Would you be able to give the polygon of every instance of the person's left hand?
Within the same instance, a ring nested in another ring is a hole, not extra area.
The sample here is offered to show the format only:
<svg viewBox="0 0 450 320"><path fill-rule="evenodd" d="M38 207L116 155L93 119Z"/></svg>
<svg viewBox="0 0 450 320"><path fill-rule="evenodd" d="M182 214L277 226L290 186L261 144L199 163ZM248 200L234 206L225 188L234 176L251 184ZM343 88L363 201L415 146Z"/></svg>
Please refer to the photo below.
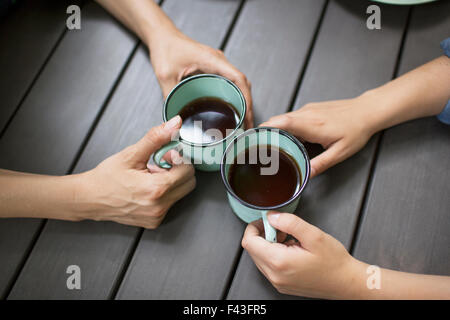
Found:
<svg viewBox="0 0 450 320"><path fill-rule="evenodd" d="M293 214L281 213L270 213L268 217L271 224L275 228L296 238L299 242L292 240L282 243L270 243L264 239L264 228L261 220L249 224L242 240L242 245L248 252L258 268L280 293L317 298L353 298L356 294L354 290L356 281L366 283L359 277L364 275L362 263L352 257L341 243L331 236Z"/></svg>
<svg viewBox="0 0 450 320"><path fill-rule="evenodd" d="M155 45L150 45L150 55L152 64L165 98L176 85L184 78L188 76L200 73L208 73L221 75L235 83L241 90L245 98L247 105L247 112L245 120L245 127L249 128L253 127L253 117L252 106L251 85L246 76L235 67L227 60L222 51L210 47L195 41L178 31L171 31L171 32L160 36L159 41L154 41Z"/></svg>

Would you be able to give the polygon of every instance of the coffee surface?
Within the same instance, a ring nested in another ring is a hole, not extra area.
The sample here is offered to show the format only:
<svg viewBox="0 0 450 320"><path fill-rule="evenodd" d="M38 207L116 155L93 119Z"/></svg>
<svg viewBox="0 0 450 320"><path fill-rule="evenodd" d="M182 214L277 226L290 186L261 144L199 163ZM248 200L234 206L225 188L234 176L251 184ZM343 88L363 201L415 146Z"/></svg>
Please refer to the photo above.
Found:
<svg viewBox="0 0 450 320"><path fill-rule="evenodd" d="M239 198L250 204L265 207L270 207L280 205L291 199L301 185L302 178L301 173L295 160L285 152L274 146L267 146L267 151L262 154L266 154L273 159L273 157L278 157L279 161L279 167L277 173L273 175L265 175L261 174L261 168L268 168L271 164L262 164L259 151L259 147L254 146L245 150L245 163L241 163L244 155L238 155L231 166L229 172L229 182L232 189ZM251 155L257 160L252 163L249 160Z"/></svg>
<svg viewBox="0 0 450 320"><path fill-rule="evenodd" d="M183 120L183 123L180 132L181 138L190 142L197 143L209 143L221 140L227 136L227 130L234 130L237 126L239 122L239 115L234 107L229 103L221 99L213 97L204 97L195 100L183 107L179 114ZM210 129L216 129L213 133Z"/></svg>

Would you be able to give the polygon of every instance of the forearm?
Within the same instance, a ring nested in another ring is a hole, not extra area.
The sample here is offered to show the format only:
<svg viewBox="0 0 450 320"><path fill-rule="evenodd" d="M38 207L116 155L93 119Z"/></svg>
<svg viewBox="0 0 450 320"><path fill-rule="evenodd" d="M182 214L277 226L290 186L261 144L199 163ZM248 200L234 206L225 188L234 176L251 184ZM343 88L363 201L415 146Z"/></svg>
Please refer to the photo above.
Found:
<svg viewBox="0 0 450 320"><path fill-rule="evenodd" d="M21 217L32 218L46 218L68 220L79 220L83 218L84 210L83 202L81 198L82 192L79 192L82 181L82 175L61 176L63 177L28 174L4 170L0 170L0 218L17 218Z"/></svg>
<svg viewBox="0 0 450 320"><path fill-rule="evenodd" d="M360 97L363 101L369 101L370 108L366 108L368 123L373 133L407 121L419 118L440 114L450 98L450 60L447 56L442 56L378 88L368 91Z"/></svg>
<svg viewBox="0 0 450 320"><path fill-rule="evenodd" d="M367 272L368 264L357 261L353 271L354 276L350 287L350 291L347 291L348 296L345 298L358 299L450 299L450 277L409 273L380 268L380 285L379 289L375 288L369 289L367 283L367 279L371 276Z"/></svg>
<svg viewBox="0 0 450 320"><path fill-rule="evenodd" d="M152 47L154 43L156 44L172 33L179 32L173 23L153 0L135 0L131 1L127 0L95 0L99 3L113 15L130 29L135 32L138 36L148 47Z"/></svg>

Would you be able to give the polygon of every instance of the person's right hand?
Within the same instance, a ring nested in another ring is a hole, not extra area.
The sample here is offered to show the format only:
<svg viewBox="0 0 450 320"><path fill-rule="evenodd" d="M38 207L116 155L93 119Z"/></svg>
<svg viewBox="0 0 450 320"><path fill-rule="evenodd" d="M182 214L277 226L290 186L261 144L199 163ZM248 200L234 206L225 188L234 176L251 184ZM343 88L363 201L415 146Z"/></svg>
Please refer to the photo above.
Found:
<svg viewBox="0 0 450 320"><path fill-rule="evenodd" d="M311 178L323 172L329 168L346 159L361 149L376 131L370 124L370 115L372 99L363 95L353 99L331 101L316 103L310 103L295 111L273 117L261 125L279 128L287 131L305 141L322 145L326 150L311 160Z"/></svg>
<svg viewBox="0 0 450 320"><path fill-rule="evenodd" d="M193 190L196 184L193 165L184 163L176 151L172 151L171 155L173 167L169 170L162 169L153 165L147 166L150 156L159 148L170 141L172 137L181 126L181 118L177 116L166 123L151 129L140 141L105 160L94 169L83 174L82 183L77 193L79 208L85 209L88 214L83 216L87 219L114 221L119 223L153 229L159 226L171 206L177 201Z"/></svg>
<svg viewBox="0 0 450 320"><path fill-rule="evenodd" d="M278 236L279 240L286 240L286 235L292 235L292 239L279 243L272 243L264 240L264 227L261 220L254 221L247 226L242 241L242 246L249 254L257 267L280 293L317 298L345 299L363 297L360 293L366 284L365 275L365 264L353 258L338 240L295 215L286 213L270 212L267 217L271 225L279 231Z"/></svg>

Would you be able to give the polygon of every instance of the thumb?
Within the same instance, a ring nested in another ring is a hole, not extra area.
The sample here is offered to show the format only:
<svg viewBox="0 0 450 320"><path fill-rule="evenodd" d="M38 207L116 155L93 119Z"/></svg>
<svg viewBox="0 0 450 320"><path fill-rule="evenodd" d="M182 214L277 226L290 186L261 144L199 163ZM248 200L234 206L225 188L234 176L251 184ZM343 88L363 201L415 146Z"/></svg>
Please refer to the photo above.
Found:
<svg viewBox="0 0 450 320"><path fill-rule="evenodd" d="M153 128L148 131L144 137L139 140L136 144L132 146L134 150L135 161L147 163L151 155L161 147L165 144L171 141L171 139L181 127L182 121L181 117L178 115L167 122Z"/></svg>
<svg viewBox="0 0 450 320"><path fill-rule="evenodd" d="M316 227L308 223L294 214L285 213L271 212L268 216L269 221L272 226L277 229L293 236L298 240L303 248L311 252L317 240L323 232Z"/></svg>

